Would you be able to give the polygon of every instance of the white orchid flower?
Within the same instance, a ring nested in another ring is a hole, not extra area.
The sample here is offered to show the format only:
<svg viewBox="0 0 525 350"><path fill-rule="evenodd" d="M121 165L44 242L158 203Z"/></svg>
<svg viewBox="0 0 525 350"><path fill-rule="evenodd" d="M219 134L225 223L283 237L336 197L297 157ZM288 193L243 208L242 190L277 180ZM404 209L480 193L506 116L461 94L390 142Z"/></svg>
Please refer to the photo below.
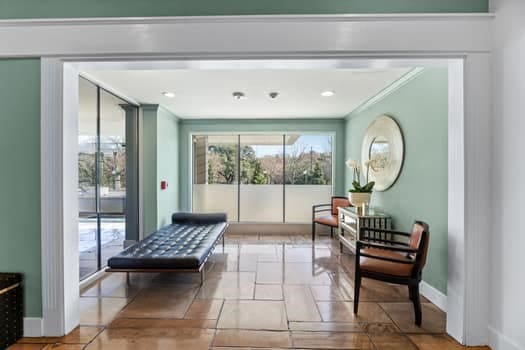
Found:
<svg viewBox="0 0 525 350"><path fill-rule="evenodd" d="M360 165L358 161L356 160L350 160L350 159L346 161L346 166L347 164L348 168L358 170L360 169Z"/></svg>

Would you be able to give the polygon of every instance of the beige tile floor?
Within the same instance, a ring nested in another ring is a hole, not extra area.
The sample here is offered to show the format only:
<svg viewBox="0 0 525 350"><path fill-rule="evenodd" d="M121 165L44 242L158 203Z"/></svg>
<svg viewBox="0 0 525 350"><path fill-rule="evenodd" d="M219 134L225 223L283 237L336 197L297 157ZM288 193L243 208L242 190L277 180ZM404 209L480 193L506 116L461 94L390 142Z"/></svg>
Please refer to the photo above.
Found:
<svg viewBox="0 0 525 350"><path fill-rule="evenodd" d="M348 253L340 254L338 243L328 238L320 238L313 244L308 236L229 235L224 249L219 246L206 267L206 281L199 287L199 276L190 274L132 274L129 286L124 274L110 274L81 293L81 326L65 337L57 338L25 338L10 348L14 350L27 349L109 349L113 350L136 349L223 349L423 349L463 349L445 333L445 314L423 297L423 324L421 328L414 326L413 311L405 288L365 279L361 291L361 301L358 315L353 315L353 256Z"/></svg>

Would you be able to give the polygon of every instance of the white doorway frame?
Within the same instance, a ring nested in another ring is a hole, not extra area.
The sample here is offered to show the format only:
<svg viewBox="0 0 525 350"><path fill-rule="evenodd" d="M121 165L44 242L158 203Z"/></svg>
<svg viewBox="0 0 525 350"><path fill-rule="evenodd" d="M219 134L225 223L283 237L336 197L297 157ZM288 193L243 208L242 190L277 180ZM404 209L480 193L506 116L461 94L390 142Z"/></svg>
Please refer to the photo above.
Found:
<svg viewBox="0 0 525 350"><path fill-rule="evenodd" d="M487 344L489 260L489 201L486 190L490 185L490 29L491 15L472 15L245 16L223 17L84 19L50 20L0 20L0 42L8 42L9 46L0 46L0 57L42 57L41 160L43 322L42 335L62 335L78 325L79 319L76 180L78 175L76 161L78 94L78 69L91 61L100 65L130 67L153 61L160 67L176 63L199 69L209 68L225 62L236 62L238 68L252 64L256 58L276 67L293 59L309 68L313 60L338 68L345 62L366 62L367 67L392 67L398 65L418 65L445 60L449 63L449 221L447 311L447 331L461 343L469 345Z"/></svg>

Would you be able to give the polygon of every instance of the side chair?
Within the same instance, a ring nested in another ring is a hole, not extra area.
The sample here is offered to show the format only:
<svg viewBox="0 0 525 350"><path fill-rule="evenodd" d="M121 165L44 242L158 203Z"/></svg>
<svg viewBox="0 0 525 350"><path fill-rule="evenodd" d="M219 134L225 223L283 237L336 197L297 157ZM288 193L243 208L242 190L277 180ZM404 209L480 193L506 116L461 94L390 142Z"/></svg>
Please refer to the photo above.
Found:
<svg viewBox="0 0 525 350"><path fill-rule="evenodd" d="M338 207L347 207L351 206L351 204L347 197L337 196L331 196L331 203L327 204L320 204L312 206L312 241L314 241L316 232L316 224L320 224L322 225L329 226L331 231L331 237L333 237L334 228L337 228L339 224L338 221ZM319 216L320 213L325 213L329 213L324 215Z"/></svg>
<svg viewBox="0 0 525 350"><path fill-rule="evenodd" d="M415 324L421 327L422 319L422 314L420 298L419 285L422 279L422 271L425 265L429 246L429 226L421 221L416 221L413 226L412 232L408 233L390 230L361 227L359 234L359 239L356 243L355 281L354 288L354 313L358 314L359 295L362 278L368 278L395 284L408 285L409 297L414 306Z"/></svg>

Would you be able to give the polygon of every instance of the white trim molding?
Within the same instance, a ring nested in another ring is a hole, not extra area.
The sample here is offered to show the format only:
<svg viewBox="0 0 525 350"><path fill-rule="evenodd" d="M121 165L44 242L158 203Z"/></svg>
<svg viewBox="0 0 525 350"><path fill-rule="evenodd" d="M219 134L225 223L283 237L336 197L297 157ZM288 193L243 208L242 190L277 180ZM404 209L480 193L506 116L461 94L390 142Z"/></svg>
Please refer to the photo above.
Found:
<svg viewBox="0 0 525 350"><path fill-rule="evenodd" d="M0 46L0 56L14 57L56 55L98 55L176 54L199 56L203 53L230 54L237 56L241 53L262 54L281 52L295 53L302 52L329 52L333 53L385 51L401 53L412 50L426 53L447 52L484 52L490 50L490 25L492 14L462 14L400 15L386 15L263 16L168 17L160 18L119 18L8 20L0 20L0 43L9 43Z"/></svg>
<svg viewBox="0 0 525 350"><path fill-rule="evenodd" d="M447 296L443 293L426 282L422 280L420 287L421 294L429 300L440 309L446 313L447 311Z"/></svg>
<svg viewBox="0 0 525 350"><path fill-rule="evenodd" d="M415 67L405 74L398 79L393 82L385 88L375 95L358 106L347 115L345 119L350 119L383 100L384 99L413 80L418 76L424 71L424 67ZM448 65L444 64L445 68Z"/></svg>
<svg viewBox="0 0 525 350"><path fill-rule="evenodd" d="M492 350L525 350L525 348L519 346L517 342L514 341L498 331L491 327L489 327L489 345Z"/></svg>
<svg viewBox="0 0 525 350"><path fill-rule="evenodd" d="M43 334L47 336L61 336L66 334L79 324L79 290L78 229L76 219L78 215L78 205L76 196L78 180L77 167L72 165L77 163L78 125L78 74L69 67L65 67L61 59L43 58L41 63L41 212L42 291Z"/></svg>
<svg viewBox="0 0 525 350"><path fill-rule="evenodd" d="M266 60L266 68L282 68L289 64L308 70L323 62L334 68L350 67L356 63L370 68L409 67L424 67L436 61L448 63L449 69L449 264L446 301L448 332L462 343L469 345L488 344L488 265L489 225L485 222L491 217L485 190L490 187L488 167L490 163L490 82L491 15L397 15L390 16L245 16L210 18L113 19L0 21L0 44L0 57L54 56L42 59L42 132L41 136L42 198L42 238L43 326L45 335L63 335L76 326L79 318L77 208L76 187L77 173L78 71L87 64L91 66L113 64L123 70L140 60L143 67L160 60L198 69L213 67L246 68Z"/></svg>
<svg viewBox="0 0 525 350"><path fill-rule="evenodd" d="M25 317L23 320L23 326L24 334L23 332L24 337L41 337L44 335L43 328L43 318Z"/></svg>

